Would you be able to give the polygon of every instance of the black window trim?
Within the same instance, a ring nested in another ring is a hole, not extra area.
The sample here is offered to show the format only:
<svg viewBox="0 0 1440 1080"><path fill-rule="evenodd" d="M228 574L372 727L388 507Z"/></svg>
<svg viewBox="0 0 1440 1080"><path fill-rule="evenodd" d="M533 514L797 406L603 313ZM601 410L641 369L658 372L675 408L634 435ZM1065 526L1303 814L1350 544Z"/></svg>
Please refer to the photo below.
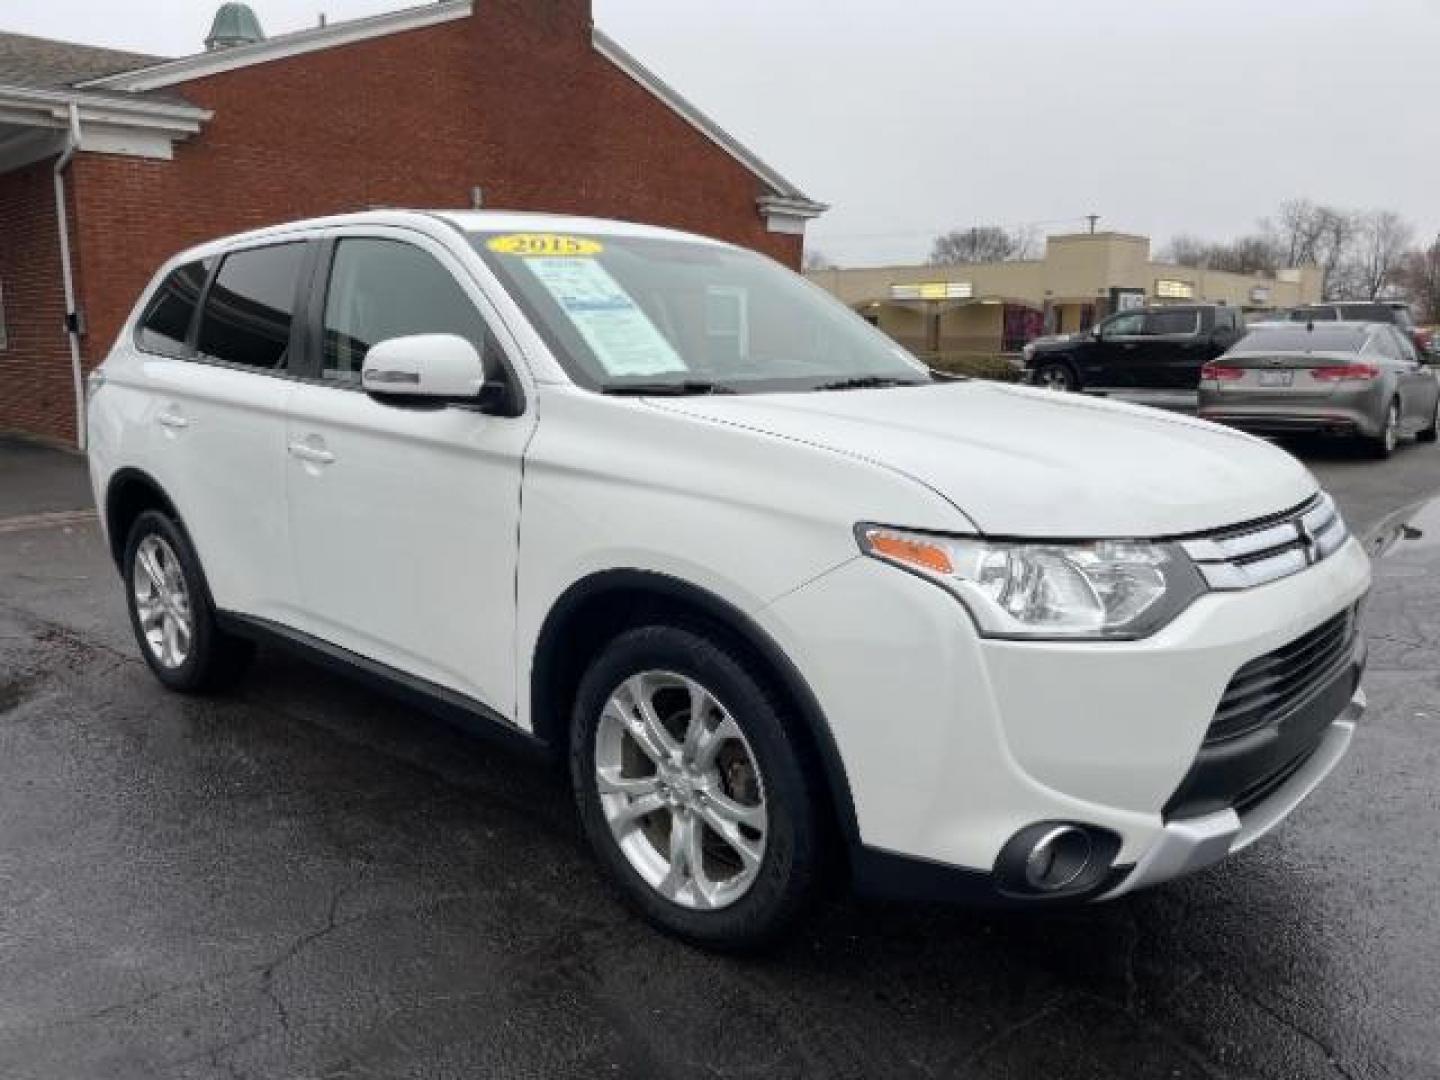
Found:
<svg viewBox="0 0 1440 1080"><path fill-rule="evenodd" d="M453 270L412 238L418 236L435 239L420 231L389 228L383 230L347 231L314 239L315 257L308 278L302 273L307 293L303 307L305 370L293 376L297 381L320 388L355 393L366 393L358 380L326 379L323 374L324 340L324 319L336 249L343 240L378 240L405 244L435 259L443 272L450 274L470 303L476 303ZM523 416L528 409L528 397L512 353L519 352L508 327L487 298L486 303L475 305L484 326L497 347L499 360L512 394L513 410L504 416ZM471 405L451 404L449 408L472 409ZM484 290L476 283L476 290L484 297Z"/></svg>
<svg viewBox="0 0 1440 1080"><path fill-rule="evenodd" d="M145 315L136 321L131 341L138 352L164 359L192 363L259 376L298 382L301 377L297 372L308 360L308 351L302 330L306 292L316 256L316 240L304 235L271 238L214 251L176 266L160 280L162 284L176 271L194 262L212 261L189 322L183 354L178 356L144 348L139 341ZM291 304L289 360L285 369L264 369L201 355L198 349L198 339L204 310L215 282L226 261L233 255L269 248L305 244L305 250L297 276L296 291ZM160 290L158 286L147 301L145 312L149 312Z"/></svg>
<svg viewBox="0 0 1440 1080"><path fill-rule="evenodd" d="M131 333L131 344L138 352L161 359L187 361L195 360L195 345L198 335L199 317L217 269L223 259L222 254L212 253L178 263L158 278L158 282L148 296L139 316L136 320ZM180 355L162 352L144 345L142 336L146 322L154 310L167 283L179 272L189 266L199 263L203 268L207 262L211 263L205 274L194 309L191 313Z"/></svg>

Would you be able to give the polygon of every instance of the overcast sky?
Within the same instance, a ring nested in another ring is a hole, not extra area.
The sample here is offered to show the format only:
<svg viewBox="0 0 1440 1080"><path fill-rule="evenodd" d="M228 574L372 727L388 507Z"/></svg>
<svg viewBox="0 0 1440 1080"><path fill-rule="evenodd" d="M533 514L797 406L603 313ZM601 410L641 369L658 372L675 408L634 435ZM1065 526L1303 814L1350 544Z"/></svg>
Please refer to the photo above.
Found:
<svg viewBox="0 0 1440 1080"><path fill-rule="evenodd" d="M1283 199L1300 195L1349 207L1397 208L1427 235L1440 228L1440 0L1159 0L904 0L594 0L597 23L814 198L834 206L811 230L811 244L846 266L920 260L937 231L972 224L1034 225L1042 232L1078 228L1085 213L1102 214L1101 226L1150 234L1158 243L1180 231L1221 239L1249 229ZM199 48L216 4L193 0L0 0L0 29L168 54ZM251 0L268 34L311 26L322 9L333 21L403 6L404 0Z"/></svg>

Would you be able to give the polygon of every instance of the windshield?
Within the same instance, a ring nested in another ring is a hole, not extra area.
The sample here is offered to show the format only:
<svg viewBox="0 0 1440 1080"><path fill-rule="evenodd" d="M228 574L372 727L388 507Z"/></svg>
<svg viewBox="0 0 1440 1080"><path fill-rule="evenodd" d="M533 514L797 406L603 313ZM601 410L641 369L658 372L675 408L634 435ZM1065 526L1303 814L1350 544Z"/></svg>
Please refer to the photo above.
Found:
<svg viewBox="0 0 1440 1080"><path fill-rule="evenodd" d="M746 392L928 383L931 375L914 357L836 300L801 277L752 252L697 242L633 237L488 233L471 235L475 248L526 312L576 384L603 391Z"/></svg>
<svg viewBox="0 0 1440 1080"><path fill-rule="evenodd" d="M1280 324L1258 324L1231 349L1232 353L1275 352L1357 352L1371 332L1366 327L1344 325L1327 327L1316 325L1313 330Z"/></svg>

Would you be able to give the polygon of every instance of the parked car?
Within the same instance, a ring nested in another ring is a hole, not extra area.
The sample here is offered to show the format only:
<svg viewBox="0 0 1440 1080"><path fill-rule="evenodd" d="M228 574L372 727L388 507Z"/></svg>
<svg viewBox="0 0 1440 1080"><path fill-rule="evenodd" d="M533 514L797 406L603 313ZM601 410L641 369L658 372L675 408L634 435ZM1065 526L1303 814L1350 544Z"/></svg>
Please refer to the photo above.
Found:
<svg viewBox="0 0 1440 1080"><path fill-rule="evenodd" d="M1244 315L1237 309L1212 305L1176 305L1133 310L1111 316L1089 330L1069 336L1037 340L1024 348L1025 382L1057 390L1153 389L1158 390L1192 390L1197 386L1201 367L1233 345L1245 331Z"/></svg>
<svg viewBox="0 0 1440 1080"><path fill-rule="evenodd" d="M981 381L941 380L826 293L762 256L700 237L618 222L518 214L382 212L293 224L210 243L173 258L145 292L91 385L88 416L94 489L141 653L161 683L179 692L214 691L240 676L257 640L292 648L455 719L513 736L566 762L582 825L602 867L639 911L665 930L717 948L752 945L782 931L841 867L866 892L1028 905L1112 898L1212 864L1271 830L1337 765L1355 732L1365 651L1354 617L1371 579L1367 557L1309 471L1272 445L1189 418Z"/></svg>
<svg viewBox="0 0 1440 1080"><path fill-rule="evenodd" d="M1414 434L1419 441L1436 442L1440 415L1440 381L1416 351L1410 338L1394 325L1383 322L1310 322L1303 326L1271 324L1255 328L1229 352L1205 368L1201 384L1199 416L1264 434L1319 432L1351 435L1366 439L1379 457L1389 457L1402 434Z"/></svg>
<svg viewBox="0 0 1440 1080"><path fill-rule="evenodd" d="M1292 322L1336 321L1379 322L1393 325L1409 336L1417 350L1423 355L1429 354L1435 346L1432 331L1415 324L1409 305L1401 301L1341 301L1305 306L1291 310L1287 316Z"/></svg>

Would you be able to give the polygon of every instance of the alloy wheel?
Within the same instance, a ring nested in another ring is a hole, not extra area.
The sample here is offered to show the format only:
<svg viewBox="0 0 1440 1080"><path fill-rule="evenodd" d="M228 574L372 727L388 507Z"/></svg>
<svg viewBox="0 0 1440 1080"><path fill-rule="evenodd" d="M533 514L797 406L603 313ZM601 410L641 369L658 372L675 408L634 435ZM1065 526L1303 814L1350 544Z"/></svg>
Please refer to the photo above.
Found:
<svg viewBox="0 0 1440 1080"><path fill-rule="evenodd" d="M708 689L689 677L665 671L648 671L631 676L613 690L604 707L596 733L594 766L601 807L614 839L632 868L660 895L680 906L698 911L728 907L746 894L756 879L767 849L768 815L764 783L754 752L731 714Z"/></svg>
<svg viewBox="0 0 1440 1080"><path fill-rule="evenodd" d="M163 537L152 533L144 537L136 549L132 573L132 589L143 640L155 660L168 670L182 667L190 655L194 634L194 621L191 601L185 578L175 551Z"/></svg>
<svg viewBox="0 0 1440 1080"><path fill-rule="evenodd" d="M1065 368L1052 364L1041 368L1039 372L1039 383L1043 388L1059 391L1069 391L1071 378Z"/></svg>

